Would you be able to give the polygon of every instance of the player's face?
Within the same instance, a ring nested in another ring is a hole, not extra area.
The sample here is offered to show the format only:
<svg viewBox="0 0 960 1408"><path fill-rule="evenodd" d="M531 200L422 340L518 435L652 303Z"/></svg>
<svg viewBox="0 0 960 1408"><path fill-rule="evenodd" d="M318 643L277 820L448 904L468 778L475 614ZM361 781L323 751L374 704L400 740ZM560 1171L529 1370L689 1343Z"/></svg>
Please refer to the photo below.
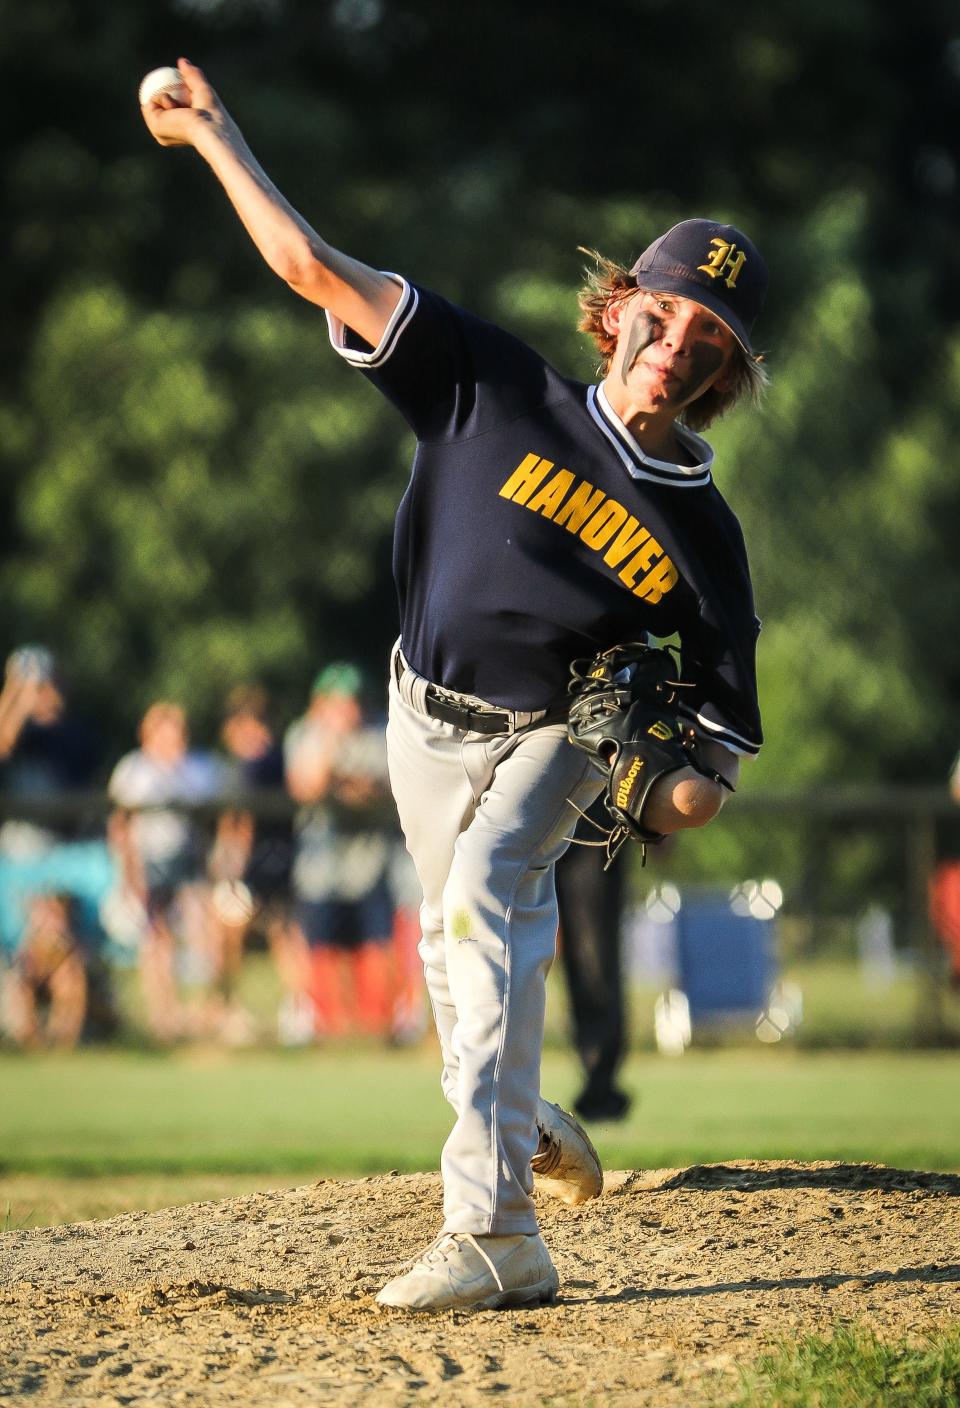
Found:
<svg viewBox="0 0 960 1408"><path fill-rule="evenodd" d="M618 339L607 378L618 383L636 411L663 412L675 415L711 387L722 386L737 344L733 334L709 309L678 295L640 291L608 310Z"/></svg>

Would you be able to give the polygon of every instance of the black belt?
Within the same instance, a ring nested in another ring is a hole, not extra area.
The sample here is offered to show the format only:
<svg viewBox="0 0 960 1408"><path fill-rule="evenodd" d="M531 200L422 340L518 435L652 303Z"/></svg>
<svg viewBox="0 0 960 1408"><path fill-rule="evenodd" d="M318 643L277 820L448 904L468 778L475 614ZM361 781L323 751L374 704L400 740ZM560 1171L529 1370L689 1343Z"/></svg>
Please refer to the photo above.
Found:
<svg viewBox="0 0 960 1408"><path fill-rule="evenodd" d="M479 708L452 697L431 682L426 684L424 706L429 716L451 724L463 730L488 735L504 735L513 731L513 711L490 708ZM568 706L564 703L547 711L544 716L535 721L539 724L558 721L567 717ZM398 686L407 666L398 650L394 658L394 672Z"/></svg>
<svg viewBox="0 0 960 1408"><path fill-rule="evenodd" d="M425 693L425 707L428 715L467 731L488 735L506 734L512 732L512 714L508 711L488 709L483 711L463 702L458 702L440 693L434 685L428 684Z"/></svg>

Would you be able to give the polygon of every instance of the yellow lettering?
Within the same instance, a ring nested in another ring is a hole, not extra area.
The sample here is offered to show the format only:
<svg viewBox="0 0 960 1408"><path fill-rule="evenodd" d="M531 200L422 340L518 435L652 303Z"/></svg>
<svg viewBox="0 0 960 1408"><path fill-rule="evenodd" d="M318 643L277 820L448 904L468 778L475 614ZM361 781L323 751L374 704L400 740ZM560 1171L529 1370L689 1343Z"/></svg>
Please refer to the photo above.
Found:
<svg viewBox="0 0 960 1408"><path fill-rule="evenodd" d="M524 459L499 491L499 495L524 505L531 493L554 467L553 462L542 459L534 453L528 453Z"/></svg>
<svg viewBox="0 0 960 1408"><path fill-rule="evenodd" d="M564 526L570 533L578 533L586 521L599 507L605 497L604 491L595 488L584 479L553 519L556 524Z"/></svg>
<svg viewBox="0 0 960 1408"><path fill-rule="evenodd" d="M642 580L634 590L634 594L653 604L659 602L664 594L672 588L678 580L677 570L669 557L663 557Z"/></svg>
<svg viewBox="0 0 960 1408"><path fill-rule="evenodd" d="M637 553L618 574L621 580L632 589L635 585L638 572L647 572L655 558L661 555L662 547L656 539L649 535L647 539Z"/></svg>
<svg viewBox="0 0 960 1408"><path fill-rule="evenodd" d="M582 540L590 547L597 550L605 546L608 540L624 522L627 516L626 509L615 500L609 499L586 524L580 534Z"/></svg>
<svg viewBox="0 0 960 1408"><path fill-rule="evenodd" d="M554 463L532 452L524 457L499 491L500 496L527 507L581 538L592 550L603 553L605 564L618 569L618 578L635 595L655 605L679 580L678 571L657 540L624 506L584 479L580 479L573 490L576 475L568 469L555 470ZM718 276L729 268L735 279L740 267L735 258L741 252L727 248L714 251L710 271Z"/></svg>
<svg viewBox="0 0 960 1408"><path fill-rule="evenodd" d="M634 782L643 766L643 759L638 756L634 758L627 773L618 784L616 794L616 805L621 808L625 808L629 802Z"/></svg>
<svg viewBox="0 0 960 1408"><path fill-rule="evenodd" d="M604 561L611 566L616 566L650 536L648 530L638 525L638 521L630 515L604 556Z"/></svg>
<svg viewBox="0 0 960 1408"><path fill-rule="evenodd" d="M541 513L549 519L553 518L574 478L570 471L564 469L555 474L525 505L532 511Z"/></svg>

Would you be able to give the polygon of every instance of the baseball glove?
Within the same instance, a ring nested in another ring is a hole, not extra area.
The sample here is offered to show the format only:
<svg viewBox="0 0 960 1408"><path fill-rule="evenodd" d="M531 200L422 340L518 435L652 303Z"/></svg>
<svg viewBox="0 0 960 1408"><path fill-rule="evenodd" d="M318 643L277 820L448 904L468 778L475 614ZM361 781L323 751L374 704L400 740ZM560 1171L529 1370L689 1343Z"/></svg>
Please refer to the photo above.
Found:
<svg viewBox="0 0 960 1408"><path fill-rule="evenodd" d="M608 866L628 838L641 842L645 862L646 845L663 841L663 835L644 825L644 809L655 782L669 773L688 766L729 788L723 777L700 764L694 728L680 721L675 705L680 691L688 686L677 679L678 667L669 649L631 643L607 649L590 660L575 660L571 667L568 737L571 743L591 756L606 775L604 803L614 823L603 841L585 843L607 846Z"/></svg>

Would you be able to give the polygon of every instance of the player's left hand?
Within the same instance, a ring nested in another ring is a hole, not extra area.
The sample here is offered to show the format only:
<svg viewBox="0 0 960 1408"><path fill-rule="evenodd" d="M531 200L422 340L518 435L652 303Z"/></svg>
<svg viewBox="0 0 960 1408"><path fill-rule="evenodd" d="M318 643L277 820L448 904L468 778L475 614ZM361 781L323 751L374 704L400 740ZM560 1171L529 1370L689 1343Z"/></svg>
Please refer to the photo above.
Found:
<svg viewBox="0 0 960 1408"><path fill-rule="evenodd" d="M705 768L692 727L679 718L675 702L684 685L676 678L677 668L670 651L635 643L606 650L592 660L573 662L568 735L571 743L591 756L606 776L604 802L614 824L607 841L610 860L628 837L644 844L659 842L667 832L705 824L720 810L724 789L732 790L732 784L718 771Z"/></svg>

